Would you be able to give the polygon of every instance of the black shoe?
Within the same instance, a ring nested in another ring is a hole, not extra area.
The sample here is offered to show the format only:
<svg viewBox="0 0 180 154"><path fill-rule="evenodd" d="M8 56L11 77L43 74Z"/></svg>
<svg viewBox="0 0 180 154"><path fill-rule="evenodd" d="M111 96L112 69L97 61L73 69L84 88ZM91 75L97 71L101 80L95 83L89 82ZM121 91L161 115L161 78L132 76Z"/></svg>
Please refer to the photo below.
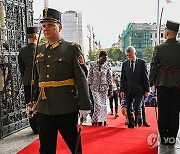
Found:
<svg viewBox="0 0 180 154"><path fill-rule="evenodd" d="M98 126L102 126L102 122L98 122Z"/></svg>
<svg viewBox="0 0 180 154"><path fill-rule="evenodd" d="M144 121L143 126L150 127L150 124L146 122L145 123Z"/></svg>
<svg viewBox="0 0 180 154"><path fill-rule="evenodd" d="M105 127L108 126L108 123L105 121L104 120L104 125Z"/></svg>
<svg viewBox="0 0 180 154"><path fill-rule="evenodd" d="M130 128L134 129L135 127L136 126L130 125L128 123L128 128Z"/></svg>
<svg viewBox="0 0 180 154"><path fill-rule="evenodd" d="M125 125L128 125L128 122L125 122Z"/></svg>
<svg viewBox="0 0 180 154"><path fill-rule="evenodd" d="M143 120L139 119L137 121L139 127L141 127L142 123L142 121Z"/></svg>
<svg viewBox="0 0 180 154"><path fill-rule="evenodd" d="M119 117L118 113L117 115L116 113L115 118Z"/></svg>
<svg viewBox="0 0 180 154"><path fill-rule="evenodd" d="M92 126L97 126L97 122L92 122Z"/></svg>

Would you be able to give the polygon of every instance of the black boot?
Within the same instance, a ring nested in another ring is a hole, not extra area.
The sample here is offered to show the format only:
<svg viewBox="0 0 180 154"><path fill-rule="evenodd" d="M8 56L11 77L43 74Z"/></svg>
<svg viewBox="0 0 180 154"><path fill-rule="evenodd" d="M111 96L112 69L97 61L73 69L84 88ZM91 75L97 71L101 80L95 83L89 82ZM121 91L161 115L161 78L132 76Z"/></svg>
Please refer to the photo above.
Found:
<svg viewBox="0 0 180 154"><path fill-rule="evenodd" d="M104 126L108 126L107 122L105 120L104 122Z"/></svg>
<svg viewBox="0 0 180 154"><path fill-rule="evenodd" d="M102 126L102 122L98 122L98 126Z"/></svg>

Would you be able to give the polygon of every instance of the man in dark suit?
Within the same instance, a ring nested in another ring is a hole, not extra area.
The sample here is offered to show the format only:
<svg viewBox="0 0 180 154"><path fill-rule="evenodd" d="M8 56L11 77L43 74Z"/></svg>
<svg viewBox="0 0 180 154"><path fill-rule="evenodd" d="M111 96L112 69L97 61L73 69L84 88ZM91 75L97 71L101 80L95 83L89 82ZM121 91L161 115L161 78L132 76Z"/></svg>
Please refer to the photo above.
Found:
<svg viewBox="0 0 180 154"><path fill-rule="evenodd" d="M150 73L150 86L156 86L157 90L158 112L158 126L161 142L162 144L167 145L173 145L176 143L176 139L179 127L179 116L180 94L180 44L176 39L179 27L179 23L178 23L171 21L167 21L166 25L165 34L166 41L163 43L155 47L151 64Z"/></svg>
<svg viewBox="0 0 180 154"><path fill-rule="evenodd" d="M26 104L30 103L31 99L31 93L32 74L33 62L35 51L36 46L38 38L38 28L36 27L27 27L27 36L29 44L25 47L24 47L19 50L18 61L21 74L24 86L25 98L25 100ZM31 127L35 135L36 134L38 133L38 131L36 123L36 117L34 114L34 116L29 118L30 127Z"/></svg>
<svg viewBox="0 0 180 154"><path fill-rule="evenodd" d="M126 100L127 104L127 109L128 119L129 121L128 128L135 128L137 124L140 126L142 125L142 108L141 110L142 104L142 100L143 98L148 96L149 88L148 78L148 74L147 70L146 63L145 61L136 57L136 51L134 47L133 46L129 46L126 50L126 55L128 58L128 60L124 61L122 65L121 77L121 81L120 96L121 98Z"/></svg>

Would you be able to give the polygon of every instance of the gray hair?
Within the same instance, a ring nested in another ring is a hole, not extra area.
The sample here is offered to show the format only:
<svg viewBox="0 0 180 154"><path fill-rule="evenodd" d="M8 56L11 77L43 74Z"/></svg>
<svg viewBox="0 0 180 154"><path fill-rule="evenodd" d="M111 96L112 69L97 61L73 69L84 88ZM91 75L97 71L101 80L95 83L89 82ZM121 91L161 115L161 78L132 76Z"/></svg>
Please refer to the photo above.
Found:
<svg viewBox="0 0 180 154"><path fill-rule="evenodd" d="M136 53L136 49L132 46L128 46L126 50L126 52L131 52Z"/></svg>

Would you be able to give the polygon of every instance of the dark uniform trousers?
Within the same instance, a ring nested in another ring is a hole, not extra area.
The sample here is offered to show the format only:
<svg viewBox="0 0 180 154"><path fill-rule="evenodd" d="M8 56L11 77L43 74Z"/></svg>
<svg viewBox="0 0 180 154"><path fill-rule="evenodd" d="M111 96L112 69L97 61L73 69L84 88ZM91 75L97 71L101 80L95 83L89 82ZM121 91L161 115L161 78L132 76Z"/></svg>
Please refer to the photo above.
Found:
<svg viewBox="0 0 180 154"><path fill-rule="evenodd" d="M35 134L38 133L38 130L36 122L36 115L35 115L31 118L29 118L29 122L30 126ZM25 98L26 103L29 103L31 98L31 86L30 85L26 86L24 84Z"/></svg>
<svg viewBox="0 0 180 154"><path fill-rule="evenodd" d="M157 87L158 105L158 127L162 143L163 142L167 142L168 140L168 139L172 141L174 140L174 142L177 135L179 127L179 115L180 97L180 89L179 89L176 87L171 87L159 86Z"/></svg>
<svg viewBox="0 0 180 154"><path fill-rule="evenodd" d="M118 111L118 94L119 96L118 90L114 90L116 91L113 91L113 96L109 98L110 104L110 108L112 112L113 110L113 101L114 99L115 107L115 112L117 115Z"/></svg>
<svg viewBox="0 0 180 154"><path fill-rule="evenodd" d="M77 125L78 117L78 112L74 112L72 113L57 115L50 116L45 114L39 113L37 113L37 124L40 131L39 135L40 139L40 151L39 149L40 154L56 154L57 138L58 130L71 151L72 154L75 154L77 140L79 136L78 135ZM79 137L80 140L79 141L78 154L82 154L81 140ZM47 141L51 141L52 142L47 142Z"/></svg>
<svg viewBox="0 0 180 154"><path fill-rule="evenodd" d="M136 93L134 89L132 88L131 92L130 92L129 96L126 96L127 108L127 113L129 122L129 126L131 127L135 127L137 124L137 120L141 120L142 122L142 102L143 96L141 96L137 94Z"/></svg>

